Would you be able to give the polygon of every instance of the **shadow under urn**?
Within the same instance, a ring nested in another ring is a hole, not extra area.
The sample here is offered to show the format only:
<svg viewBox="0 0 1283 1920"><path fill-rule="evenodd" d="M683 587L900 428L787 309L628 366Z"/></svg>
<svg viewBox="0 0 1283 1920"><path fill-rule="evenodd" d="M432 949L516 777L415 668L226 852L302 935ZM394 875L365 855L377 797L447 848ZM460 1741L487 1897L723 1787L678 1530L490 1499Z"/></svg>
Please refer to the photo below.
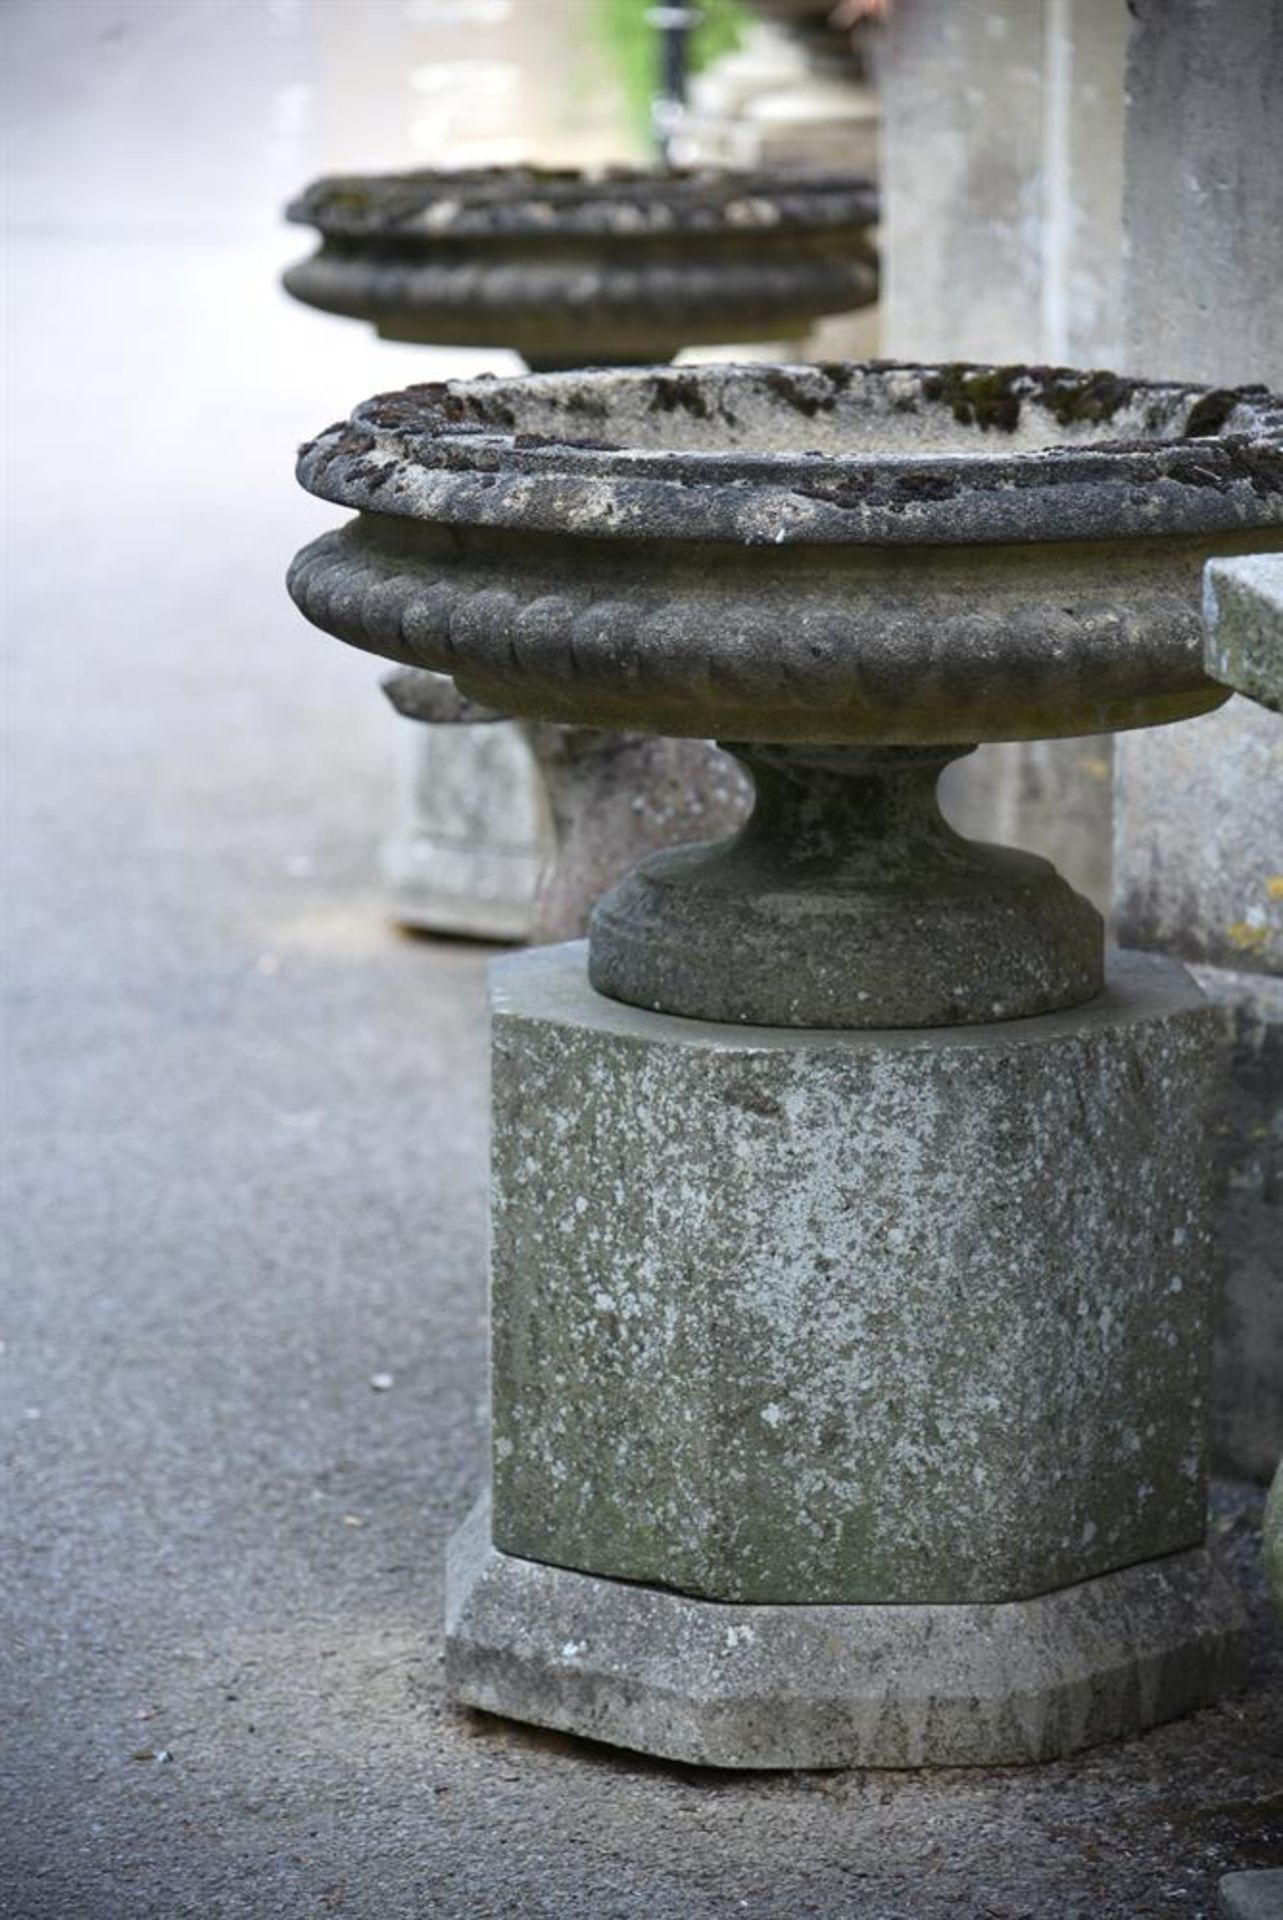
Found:
<svg viewBox="0 0 1283 1920"><path fill-rule="evenodd" d="M862 175L793 170L643 169L556 170L515 166L320 179L291 204L287 217L320 232L320 251L285 273L286 288L303 303L370 322L388 339L509 348L540 368L662 361L689 344L804 331L821 316L868 305L877 295L876 190ZM409 730L402 758L403 817L383 848L384 871L398 919L424 928L549 941L581 934L595 899L647 852L693 836L728 832L744 818L749 786L736 768L701 741L504 722L506 715L455 701L450 685L411 669L384 684L403 718L469 728L451 739Z"/></svg>
<svg viewBox="0 0 1283 1920"><path fill-rule="evenodd" d="M732 839L653 855L598 904L587 941L504 959L493 969L492 1488L451 1549L447 1661L454 1697L479 1707L687 1761L738 1767L1003 1763L1048 1758L1209 1703L1242 1675L1242 1614L1205 1545L1204 1413L1211 1252L1203 1126L1217 1027L1193 981L1164 958L1105 953L1100 918L1039 858L961 840L937 813L937 770L976 743L1178 722L1226 697L1204 674L1199 575L1207 555L1268 549L1283 514L1283 403L1257 388L1228 393L1065 370L877 364L559 375L414 388L369 402L302 451L302 484L358 516L297 556L290 592L318 627L390 659L451 674L464 697L548 721L719 738L753 772L757 805Z"/></svg>

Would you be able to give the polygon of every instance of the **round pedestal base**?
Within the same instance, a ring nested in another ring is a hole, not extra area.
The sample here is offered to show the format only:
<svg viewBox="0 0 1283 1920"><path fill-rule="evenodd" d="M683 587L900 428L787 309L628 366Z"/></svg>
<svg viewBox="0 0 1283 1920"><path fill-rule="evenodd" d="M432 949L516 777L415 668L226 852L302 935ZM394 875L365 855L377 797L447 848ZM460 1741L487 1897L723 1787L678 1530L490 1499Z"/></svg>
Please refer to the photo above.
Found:
<svg viewBox="0 0 1283 1920"><path fill-rule="evenodd" d="M985 1024L1078 1006L1098 995L1103 986L1103 925L1099 914L1038 856L964 840L943 821L934 796L938 774L964 748L747 748L730 748L753 772L757 801L748 824L731 840L682 848L649 858L597 904L590 927L590 980L597 991L628 1004L709 1021L800 1028L887 1029Z"/></svg>
<svg viewBox="0 0 1283 1920"><path fill-rule="evenodd" d="M730 1605L556 1568L499 1553L490 1540L489 1501L483 1498L451 1543L447 1592L447 1679L453 1699L464 1705L686 1763L742 1769L996 1765L1050 1760L1105 1740L1131 1735L1213 1701L1242 1683L1247 1627L1236 1597L1204 1548L1187 1550L1031 1599L1000 1604L860 1606Z"/></svg>

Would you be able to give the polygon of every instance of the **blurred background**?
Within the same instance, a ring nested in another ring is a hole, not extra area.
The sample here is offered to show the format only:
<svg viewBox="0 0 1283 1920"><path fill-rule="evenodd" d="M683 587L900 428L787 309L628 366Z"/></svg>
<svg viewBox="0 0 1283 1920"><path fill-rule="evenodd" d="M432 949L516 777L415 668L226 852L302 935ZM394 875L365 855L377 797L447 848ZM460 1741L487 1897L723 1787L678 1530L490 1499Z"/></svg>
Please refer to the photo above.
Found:
<svg viewBox="0 0 1283 1920"><path fill-rule="evenodd" d="M12 476L7 620L17 649L9 688L16 752L37 755L33 779L14 778L13 806L37 808L58 849L40 853L35 890L56 869L54 947L79 912L74 889L98 885L113 862L162 856L196 782L209 802L202 832L225 837L230 859L284 813L353 858L348 879L367 869L392 809L389 723L381 699L364 697L378 670L305 629L280 587L288 557L329 518L292 481L293 448L369 393L421 380L517 366L511 355L396 345L290 302L278 286L281 268L310 251L310 236L283 223L282 208L311 178L330 171L505 163L595 164L654 155L651 104L662 60L647 0L10 0L5 16L8 433ZM696 71L763 27L728 0L711 0L688 50ZM94 834L82 836L78 808L55 805L53 786L83 781L88 755L95 769ZM173 885L186 886L192 852L173 852ZM56 748L43 738L57 707Z"/></svg>

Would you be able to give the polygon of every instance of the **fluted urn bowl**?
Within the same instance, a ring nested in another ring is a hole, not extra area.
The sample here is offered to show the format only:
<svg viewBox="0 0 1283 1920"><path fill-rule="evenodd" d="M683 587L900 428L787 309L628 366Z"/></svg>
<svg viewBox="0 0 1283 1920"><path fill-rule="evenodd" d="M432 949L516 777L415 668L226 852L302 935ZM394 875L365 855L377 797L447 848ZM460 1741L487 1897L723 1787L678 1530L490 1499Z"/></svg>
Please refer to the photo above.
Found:
<svg viewBox="0 0 1283 1920"><path fill-rule="evenodd" d="M581 725L720 739L752 768L759 798L750 822L734 840L654 856L597 905L590 942L590 975L600 991L647 1007L705 1018L794 1026L922 1026L1020 1017L1082 1002L1101 990L1100 918L1040 858L961 840L938 815L933 788L942 765L977 742L1098 732L1170 722L1213 708L1227 696L1203 672L1200 571L1207 556L1270 547L1283 514L1283 402L1258 389L1223 392L1064 370L871 364L799 368L753 366L544 376L422 386L372 400L301 451L301 483L358 516L302 551L289 576L294 601L317 626L386 658L451 674L467 697L506 711Z"/></svg>
<svg viewBox="0 0 1283 1920"><path fill-rule="evenodd" d="M285 286L301 302L373 322L384 337L416 342L510 348L539 368L663 361L689 345L797 336L823 316L854 310L876 299L878 278L871 231L877 216L876 190L864 176L836 172L620 169L587 172L514 167L462 172L429 171L322 179L289 207L286 217L319 231L320 250L285 274Z"/></svg>

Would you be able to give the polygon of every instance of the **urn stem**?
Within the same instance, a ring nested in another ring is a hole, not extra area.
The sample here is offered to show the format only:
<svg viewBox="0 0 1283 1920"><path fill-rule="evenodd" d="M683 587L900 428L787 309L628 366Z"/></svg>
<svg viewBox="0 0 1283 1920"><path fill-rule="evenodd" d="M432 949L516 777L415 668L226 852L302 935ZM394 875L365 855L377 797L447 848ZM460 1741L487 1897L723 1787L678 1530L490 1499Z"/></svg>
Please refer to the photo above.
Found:
<svg viewBox="0 0 1283 1920"><path fill-rule="evenodd" d="M749 821L728 840L679 848L650 857L597 904L590 933L590 979L599 992L634 1005L700 1019L770 1026L864 1029L985 1023L1035 1015L1081 1004L1101 991L1104 929L1099 914L1038 856L966 840L947 824L935 799L938 774L967 746L819 747L727 744L752 774L757 797Z"/></svg>

